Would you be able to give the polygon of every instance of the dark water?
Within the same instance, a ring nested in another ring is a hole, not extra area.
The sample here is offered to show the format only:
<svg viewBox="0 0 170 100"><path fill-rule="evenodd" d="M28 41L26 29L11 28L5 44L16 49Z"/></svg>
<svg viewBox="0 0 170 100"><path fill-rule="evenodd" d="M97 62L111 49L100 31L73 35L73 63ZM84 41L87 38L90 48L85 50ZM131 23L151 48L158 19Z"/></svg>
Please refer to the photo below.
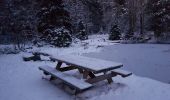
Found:
<svg viewBox="0 0 170 100"><path fill-rule="evenodd" d="M84 56L92 57L97 58L123 63L124 65L123 69L130 71L139 76L146 77L148 77L162 82L169 83L170 83L170 45L156 44L116 44L118 45L108 46L104 47L99 53L92 53L84 54Z"/></svg>

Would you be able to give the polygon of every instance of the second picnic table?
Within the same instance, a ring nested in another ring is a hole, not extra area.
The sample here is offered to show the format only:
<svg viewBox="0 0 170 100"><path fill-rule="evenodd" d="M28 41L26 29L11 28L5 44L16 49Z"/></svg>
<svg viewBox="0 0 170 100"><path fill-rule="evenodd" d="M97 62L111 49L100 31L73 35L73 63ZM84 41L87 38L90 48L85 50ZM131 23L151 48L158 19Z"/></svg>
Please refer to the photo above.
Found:
<svg viewBox="0 0 170 100"><path fill-rule="evenodd" d="M51 79L55 78L60 77L60 79L64 81L68 81L66 83L70 84L75 87L77 87L79 86L74 86L73 82L69 83L68 80L69 82L68 78L65 80L63 76L63 79L61 76L62 72L66 71L75 70L73 69L78 69L81 74L83 74L84 82L91 84L104 80L108 80L108 83L111 83L113 81L112 78L113 77L117 75L121 75L122 77L126 77L130 75L131 75L131 73L124 71L118 69L124 66L123 65L122 63L121 63L109 61L99 59L95 58L91 58L83 56L69 55L65 55L61 56L51 56L50 59L58 62L55 68L58 73L61 72L61 74L60 75L52 73L54 70L50 69L50 70L46 68L42 67L40 67L40 69L47 73L52 75L51 78ZM62 64L64 63L69 66L63 67L62 68ZM77 85L77 83L75 84L75 85ZM104 74L99 74L102 73ZM51 72L49 71L51 70ZM83 85L83 82L82 83Z"/></svg>

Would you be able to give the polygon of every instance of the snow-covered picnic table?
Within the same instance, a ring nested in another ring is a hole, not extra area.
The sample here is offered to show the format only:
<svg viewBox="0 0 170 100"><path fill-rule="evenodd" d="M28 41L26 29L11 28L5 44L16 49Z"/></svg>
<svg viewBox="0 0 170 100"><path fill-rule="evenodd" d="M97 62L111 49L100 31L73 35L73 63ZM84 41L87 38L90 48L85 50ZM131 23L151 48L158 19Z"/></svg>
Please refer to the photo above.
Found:
<svg viewBox="0 0 170 100"><path fill-rule="evenodd" d="M53 56L50 58L59 62L62 62L68 64L73 65L79 68L87 71L92 71L90 72L96 73L107 72L107 71L119 68L123 66L123 64L121 63L110 61L103 60L95 58L91 58L83 56L71 55L66 55L62 56Z"/></svg>
<svg viewBox="0 0 170 100"><path fill-rule="evenodd" d="M57 78L61 80L65 83L76 89L76 91L80 91L85 90L93 86L94 83L104 80L108 80L108 84L109 83L113 82L112 77L119 75L123 77L126 77L132 74L128 72L120 70L119 68L123 67L123 64L121 63L109 61L99 59L95 58L91 58L82 56L70 55L63 55L61 56L50 56L51 60L56 61L58 62L55 69L51 67L47 66L45 66L39 67L39 69L44 71L45 74L50 75L51 75L51 80ZM84 80L77 79L74 77L70 75L66 75L62 72L66 71L75 70L73 69L78 69L81 74L83 74L83 76ZM69 66L63 67L60 66L64 63Z"/></svg>

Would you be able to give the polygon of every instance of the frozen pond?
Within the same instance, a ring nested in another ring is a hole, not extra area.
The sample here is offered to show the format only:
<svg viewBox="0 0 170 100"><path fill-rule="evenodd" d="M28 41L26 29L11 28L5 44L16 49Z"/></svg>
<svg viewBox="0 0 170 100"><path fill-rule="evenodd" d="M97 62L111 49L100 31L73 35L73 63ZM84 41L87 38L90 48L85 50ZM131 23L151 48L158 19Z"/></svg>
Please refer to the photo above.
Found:
<svg viewBox="0 0 170 100"><path fill-rule="evenodd" d="M93 53L83 54L86 56L97 58L99 58L112 61L121 62L124 64L123 70L124 69L128 70L139 76L148 77L157 80L167 83L170 83L170 45L158 44L115 44L117 45L108 46L104 47L101 51L100 53Z"/></svg>

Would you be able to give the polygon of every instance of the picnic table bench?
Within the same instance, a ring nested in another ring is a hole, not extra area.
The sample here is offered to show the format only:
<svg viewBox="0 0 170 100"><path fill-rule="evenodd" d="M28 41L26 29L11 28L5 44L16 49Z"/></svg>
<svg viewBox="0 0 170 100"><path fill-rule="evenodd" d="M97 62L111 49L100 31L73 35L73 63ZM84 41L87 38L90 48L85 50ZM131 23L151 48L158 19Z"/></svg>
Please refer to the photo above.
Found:
<svg viewBox="0 0 170 100"><path fill-rule="evenodd" d="M107 80L109 84L110 83L113 82L112 77L119 75L123 77L126 77L132 74L132 73L119 69L120 68L124 66L122 65L124 64L120 63L109 61L93 58L86 57L82 56L68 55L66 55L62 56L51 56L50 59L58 62L55 68L48 66L42 66L38 68L43 71L45 75L51 75L50 81L56 78L61 80L62 81L66 84L72 87L78 92L80 92L87 89L92 87L94 83L104 80ZM70 75L68 75L62 72L73 70L75 69L78 69L81 74L83 74L83 80L79 79L76 78ZM69 66L64 67L60 66L64 63ZM104 74L99 74L102 73Z"/></svg>

